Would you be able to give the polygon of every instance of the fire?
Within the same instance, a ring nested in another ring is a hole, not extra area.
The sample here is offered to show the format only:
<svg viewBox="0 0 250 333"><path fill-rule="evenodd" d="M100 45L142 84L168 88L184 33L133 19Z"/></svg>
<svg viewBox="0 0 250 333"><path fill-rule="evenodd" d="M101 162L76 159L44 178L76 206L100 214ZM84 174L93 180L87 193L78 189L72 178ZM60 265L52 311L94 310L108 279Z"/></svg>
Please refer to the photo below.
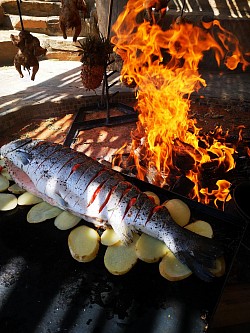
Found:
<svg viewBox="0 0 250 333"><path fill-rule="evenodd" d="M202 188L200 191L203 195L204 193L205 199L204 201L207 205L210 201L210 197L214 198L215 196L214 203L217 208L219 208L217 202L217 201L221 201L223 202L231 200L231 196L229 193L228 189L231 185L228 181L224 180L218 180L216 183L218 189L212 190L210 193L207 188Z"/></svg>
<svg viewBox="0 0 250 333"><path fill-rule="evenodd" d="M123 59L122 77L128 82L134 82L137 87L137 103L136 107L139 117L136 130L132 133L132 147L130 155L132 155L136 165L138 178L144 180L146 179L159 186L167 185L173 172L177 177L183 174L195 183L192 195L200 201L209 201L210 193L207 189L203 189L200 178L200 171L206 163L214 163L217 169L223 167L225 173L234 167L234 156L235 148L229 147L219 138L222 131L218 130L212 141L200 136L200 128L197 128L195 119L189 117L191 94L202 86L206 86L206 81L199 75L198 66L206 51L213 49L218 66L223 61L228 68L235 69L240 62L244 69L248 64L241 54L238 41L235 36L221 27L220 23L216 20L208 23L203 22L197 26L180 18L174 22L168 30L164 30L157 24L139 19L139 15L145 8L148 1L138 0L129 0L125 8L113 26L114 35L111 42L115 45L114 51ZM218 182L219 189L212 193L218 201L223 199L228 191L230 184L223 180L223 186Z"/></svg>

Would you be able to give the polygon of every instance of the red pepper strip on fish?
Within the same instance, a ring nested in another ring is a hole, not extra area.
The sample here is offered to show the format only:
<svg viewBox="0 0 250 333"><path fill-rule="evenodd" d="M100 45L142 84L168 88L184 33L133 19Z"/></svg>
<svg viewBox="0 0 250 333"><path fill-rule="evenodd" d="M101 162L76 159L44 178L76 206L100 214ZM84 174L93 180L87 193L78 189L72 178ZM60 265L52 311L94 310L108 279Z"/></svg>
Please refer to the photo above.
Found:
<svg viewBox="0 0 250 333"><path fill-rule="evenodd" d="M139 189L114 170L110 169L82 153L73 150L54 143L28 139L23 139L8 143L1 148L1 153L4 158L7 168L16 183L21 187L53 205L70 212L96 225L110 225L118 235L123 242L128 243L132 240L132 232L143 232L164 242L170 250L200 278L209 282L213 276L209 269L214 267L216 257L222 256L223 252L221 245L214 240L201 236L181 227L173 221L166 207L155 205L146 194L142 193Z"/></svg>

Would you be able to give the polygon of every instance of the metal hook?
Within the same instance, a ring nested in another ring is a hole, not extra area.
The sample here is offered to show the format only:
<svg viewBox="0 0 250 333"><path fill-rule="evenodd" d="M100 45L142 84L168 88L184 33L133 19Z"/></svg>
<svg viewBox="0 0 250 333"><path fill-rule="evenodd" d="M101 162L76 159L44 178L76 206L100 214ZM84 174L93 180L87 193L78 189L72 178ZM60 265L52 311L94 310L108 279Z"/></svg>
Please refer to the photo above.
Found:
<svg viewBox="0 0 250 333"><path fill-rule="evenodd" d="M21 5L22 0L17 0L18 11L19 13L20 21L22 30L24 30L23 22L22 19L21 8L20 3Z"/></svg>

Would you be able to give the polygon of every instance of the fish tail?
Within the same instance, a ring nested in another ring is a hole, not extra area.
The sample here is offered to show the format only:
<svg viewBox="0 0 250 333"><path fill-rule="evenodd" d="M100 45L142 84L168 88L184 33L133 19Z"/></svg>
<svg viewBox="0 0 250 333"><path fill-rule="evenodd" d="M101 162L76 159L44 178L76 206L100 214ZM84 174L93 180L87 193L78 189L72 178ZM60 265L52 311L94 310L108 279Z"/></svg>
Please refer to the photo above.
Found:
<svg viewBox="0 0 250 333"><path fill-rule="evenodd" d="M216 259L222 256L224 251L221 244L219 244L216 240L199 235L178 225L171 217L165 206L158 206L157 209L153 208L153 213L143 228L141 228L142 231L165 242L166 245L181 262L189 267L191 271L201 279L205 281L209 281L212 280L213 276L211 269L215 267Z"/></svg>
<svg viewBox="0 0 250 333"><path fill-rule="evenodd" d="M182 263L186 265L201 279L208 282L212 280L214 276L211 269L215 267L215 260L223 255L223 250L222 245L213 239L202 236L194 233L183 228L182 233L183 241L182 246L178 248L174 251L176 256Z"/></svg>

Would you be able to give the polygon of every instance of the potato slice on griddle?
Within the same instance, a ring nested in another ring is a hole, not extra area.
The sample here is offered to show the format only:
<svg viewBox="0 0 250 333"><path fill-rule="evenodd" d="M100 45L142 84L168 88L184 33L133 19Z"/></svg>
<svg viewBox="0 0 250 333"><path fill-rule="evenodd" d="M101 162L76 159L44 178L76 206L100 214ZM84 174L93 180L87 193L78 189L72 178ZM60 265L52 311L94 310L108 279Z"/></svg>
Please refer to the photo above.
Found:
<svg viewBox="0 0 250 333"><path fill-rule="evenodd" d="M60 208L53 206L46 202L41 202L32 207L29 211L27 215L27 221L30 223L38 223L54 218L62 212L62 211Z"/></svg>
<svg viewBox="0 0 250 333"><path fill-rule="evenodd" d="M101 243L106 246L111 246L115 244L120 241L120 239L116 232L112 229L109 228L105 230L104 231L101 236Z"/></svg>
<svg viewBox="0 0 250 333"><path fill-rule="evenodd" d="M170 281L178 281L186 278L192 274L192 271L185 265L180 262L171 251L168 251L159 264L159 270L161 275L165 278Z"/></svg>
<svg viewBox="0 0 250 333"><path fill-rule="evenodd" d="M18 186L20 185L14 184L12 185L8 188L8 191L14 194L18 194L16 195L22 194L26 191L20 187Z"/></svg>
<svg viewBox="0 0 250 333"><path fill-rule="evenodd" d="M5 163L4 159L0 157L0 171L2 166L3 169L5 165Z"/></svg>
<svg viewBox="0 0 250 333"><path fill-rule="evenodd" d="M168 210L173 220L178 224L183 227L183 226L187 225L190 219L191 213L189 208L188 205L181 200L179 199L173 199L166 201L161 205L164 205Z"/></svg>
<svg viewBox="0 0 250 333"><path fill-rule="evenodd" d="M70 232L68 239L68 246L71 254L74 259L80 262L89 262L93 260L96 256L98 252L100 243L100 237L96 230L87 226L83 225L78 227L77 227Z"/></svg>
<svg viewBox="0 0 250 333"><path fill-rule="evenodd" d="M6 168L3 168L2 172L1 170L1 175L5 177L6 178L11 181L12 180L13 180L11 175L9 173Z"/></svg>
<svg viewBox="0 0 250 333"><path fill-rule="evenodd" d="M7 190L10 184L8 179L1 174L0 175L0 192L3 192Z"/></svg>
<svg viewBox="0 0 250 333"><path fill-rule="evenodd" d="M193 232L208 238L212 238L213 236L213 230L210 224L206 222L201 220L198 220L185 226L185 228Z"/></svg>
<svg viewBox="0 0 250 333"><path fill-rule="evenodd" d="M81 218L72 214L72 213L66 211L62 211L55 219L54 224L58 229L62 230L66 230L70 229L74 227L80 222Z"/></svg>
<svg viewBox="0 0 250 333"><path fill-rule="evenodd" d="M222 256L223 257L216 258L215 263L215 267L212 269L210 269L211 273L216 277L220 277L224 275L225 273L225 268L226 266L224 257Z"/></svg>
<svg viewBox="0 0 250 333"><path fill-rule="evenodd" d="M153 192L149 191L145 191L144 193L157 205L160 205L160 200L158 196L158 195Z"/></svg>
<svg viewBox="0 0 250 333"><path fill-rule="evenodd" d="M138 240L136 244L136 253L139 259L148 263L153 263L159 261L168 251L168 249L164 242L161 241L146 234L142 234Z"/></svg>
<svg viewBox="0 0 250 333"><path fill-rule="evenodd" d="M33 205L39 203L44 201L40 198L34 195L29 192L26 192L22 194L18 197L18 205Z"/></svg>
<svg viewBox="0 0 250 333"><path fill-rule="evenodd" d="M127 245L126 245L120 241L117 243L111 246L107 247L104 257L104 264L107 269L111 274L116 275L121 275L125 274L131 270L134 266L136 263L138 259L135 248L136 242L139 237L136 233L135 235L134 233L133 242Z"/></svg>
<svg viewBox="0 0 250 333"><path fill-rule="evenodd" d="M0 193L0 211L6 211L14 209L17 205L17 199L15 195L13 194L4 193Z"/></svg>

